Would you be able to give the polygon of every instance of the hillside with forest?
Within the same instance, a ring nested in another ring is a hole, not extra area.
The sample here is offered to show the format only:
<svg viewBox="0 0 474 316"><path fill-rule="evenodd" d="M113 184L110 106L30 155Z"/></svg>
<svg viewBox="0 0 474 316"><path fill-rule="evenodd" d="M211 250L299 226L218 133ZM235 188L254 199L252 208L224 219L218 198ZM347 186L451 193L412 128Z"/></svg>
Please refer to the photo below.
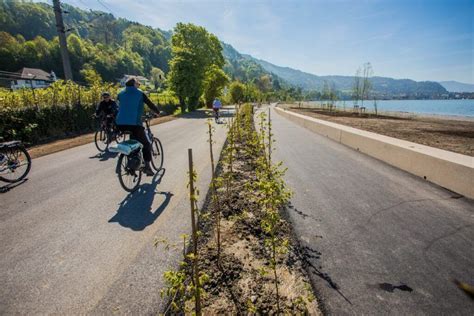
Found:
<svg viewBox="0 0 474 316"><path fill-rule="evenodd" d="M192 111L199 107L211 106L214 99L220 97L224 103L257 102L282 100L289 101L303 99L302 90L288 85L254 61L245 58L229 45L221 42L218 38L203 27L188 23L177 23L172 32L162 30L120 18L115 18L112 14L93 10L87 11L62 3L61 9L67 35L67 49L71 65L72 81L54 80L53 71L58 79L65 78L53 6L49 4L26 1L1 1L0 6L0 102L1 120L0 137L6 140L19 138L30 143L37 143L63 137L72 133L83 133L92 129L94 125L91 115L100 99L101 91L110 91L114 97L119 89L118 81L127 79L126 74L144 76L141 88L149 94L151 99L169 114ZM56 126L54 117L71 117L64 126ZM38 73L43 77L36 79Z"/></svg>
<svg viewBox="0 0 474 316"><path fill-rule="evenodd" d="M474 93L474 84L460 83L462 82L452 81L443 81L439 83L444 87L444 88L450 92L459 93L465 92L470 93Z"/></svg>
<svg viewBox="0 0 474 316"><path fill-rule="evenodd" d="M430 81L423 81L419 82L408 79L395 79L391 78L374 76L370 79L373 89L372 94L378 98L437 98L444 94L448 93L446 89L439 83ZM350 96L354 81L354 76L338 76L334 75L324 76L319 76L290 68L277 66L266 61L254 58L249 55L244 55L247 59L255 61L267 71L277 75L290 84L301 87L306 90L322 90L325 82L333 83L336 89L342 92L343 95Z"/></svg>
<svg viewBox="0 0 474 316"><path fill-rule="evenodd" d="M115 82L125 74L134 74L153 78L156 73L168 74L172 55L172 32L150 27L121 18L116 18L110 13L92 10L86 11L64 3L64 19L68 33L68 47L70 52L73 76L76 81L85 83L99 78L107 82ZM24 67L39 68L48 72L53 70L59 77L63 77L63 72L53 10L50 4L13 1L2 1L0 5L0 63L3 71L15 72ZM263 92L286 90L285 95L310 99L324 98L324 86L329 85L336 89L339 98L347 99L352 98L353 76L319 76L287 67L283 67L240 53L228 44L221 42L224 59L223 70L230 79L254 84ZM379 99L402 98L424 99L429 98L439 98L449 93L440 83L428 81L418 82L407 79L395 79L375 76L370 79L372 88L371 95ZM8 78L0 78L0 82L8 82ZM282 96L278 93L273 96Z"/></svg>
<svg viewBox="0 0 474 316"><path fill-rule="evenodd" d="M147 76L151 73L152 68L158 68L166 74L169 70L169 62L171 58L171 32L147 26L121 18L115 18L112 14L100 11L86 11L64 3L64 19L68 32L68 46L70 53L74 79L78 81L86 81L87 70L95 70L104 81L114 81L126 74L133 74ZM47 3L13 2L2 1L0 5L0 58L1 70L14 72L24 67L39 68L49 71L53 70L59 77L63 77L53 7ZM255 61L244 58L234 49L230 45L222 43L226 60L224 69L231 78L246 82L258 79L263 75L271 75Z"/></svg>
<svg viewBox="0 0 474 316"><path fill-rule="evenodd" d="M94 70L106 81L114 81L127 73L141 75L148 74L154 66L166 72L169 68L168 63L171 56L171 50L169 40L169 33L134 23L121 18L117 19L110 14L97 11L86 11L64 4L64 20L68 30L68 47L70 54L72 71L74 79L78 81L85 81L88 70ZM0 41L2 48L0 52L0 62L4 71L17 71L23 67L40 68L48 72L53 70L59 77L63 77L63 72L55 23L54 12L51 5L43 3L11 2L1 2L0 7Z"/></svg>

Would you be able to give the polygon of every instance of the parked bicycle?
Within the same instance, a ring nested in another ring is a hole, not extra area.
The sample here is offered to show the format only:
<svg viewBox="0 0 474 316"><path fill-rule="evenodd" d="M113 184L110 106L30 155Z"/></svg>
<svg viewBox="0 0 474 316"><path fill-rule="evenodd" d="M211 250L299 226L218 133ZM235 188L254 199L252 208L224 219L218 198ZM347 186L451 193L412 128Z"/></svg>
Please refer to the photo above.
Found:
<svg viewBox="0 0 474 316"><path fill-rule="evenodd" d="M120 153L116 169L121 186L128 192L132 192L136 190L140 184L142 175L142 170L144 167L144 160L142 150L143 145L140 142L130 139L109 147L109 152L116 152ZM163 166L164 157L163 148L160 140L156 137L153 134L150 127L150 120L155 116L149 115L145 115L144 120L146 127L146 133L148 140L152 145L151 151L152 155L151 165L156 172L160 171Z"/></svg>
<svg viewBox="0 0 474 316"><path fill-rule="evenodd" d="M101 152L106 152L110 144L114 141L118 143L125 140L125 136L122 132L118 130L115 123L115 119L113 115L106 115L101 121L98 129L95 134L94 139L95 144L97 149Z"/></svg>
<svg viewBox="0 0 474 316"><path fill-rule="evenodd" d="M23 144L19 141L12 141L0 143L0 180L5 182L12 183L18 182L22 180L26 177L29 172L31 168L31 158Z"/></svg>

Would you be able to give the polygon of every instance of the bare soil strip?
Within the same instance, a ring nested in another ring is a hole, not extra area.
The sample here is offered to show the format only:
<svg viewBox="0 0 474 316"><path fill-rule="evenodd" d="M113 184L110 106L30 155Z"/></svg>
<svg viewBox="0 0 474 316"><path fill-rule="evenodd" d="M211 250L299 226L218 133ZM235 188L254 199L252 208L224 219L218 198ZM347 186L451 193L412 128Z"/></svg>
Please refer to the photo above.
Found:
<svg viewBox="0 0 474 316"><path fill-rule="evenodd" d="M264 233L260 226L263 214L256 201L256 197L249 194L245 188L246 183L256 181L252 163L252 159L239 152L233 165L233 171L236 179L233 183L228 196L223 188L219 193L222 198L220 202L223 207L223 215L221 226L222 249L221 268L217 264L217 254L213 226L208 226L205 234L207 239L200 247L199 251L202 258L200 270L210 276L211 282L203 287L209 295L204 300L204 306L203 315L212 314L270 314L276 312L276 298L274 284L269 261L268 247L264 244ZM318 306L312 292L311 286L305 274L304 266L294 239L287 255L281 257L277 263L277 271L279 278L281 303L284 314L299 314L308 313L314 315L319 315ZM292 238L290 223L284 220L280 234L288 238ZM212 206L208 204L207 212L216 213Z"/></svg>
<svg viewBox="0 0 474 316"><path fill-rule="evenodd" d="M229 146L229 138L222 152L219 164L216 169L216 176L223 181L218 190L218 205L212 198L212 186L199 216L200 238L198 243L199 273L205 274L207 280L203 286L202 315L212 315L277 314L277 300L268 235L262 227L262 222L267 214L259 202L263 193L248 186L257 181L256 166L258 157L246 148L245 140L236 139L232 160L226 159L226 153ZM308 252L300 248L292 233L290 223L282 216L279 221L278 239L288 241L287 251L278 255L276 262L276 269L278 277L280 312L284 314L299 314L320 315L321 313L305 270L308 260L304 259ZM184 295L171 295L173 299L165 313L194 313L194 299L187 289ZM184 266L186 288L192 286L192 269L190 260L186 258ZM220 265L218 261L216 234L217 212L220 212L220 226L221 246ZM232 175L232 181L230 186L225 185L230 171Z"/></svg>
<svg viewBox="0 0 474 316"><path fill-rule="evenodd" d="M364 130L429 146L470 156L474 156L474 121L466 120L460 120L444 118L416 116L412 117L401 117L388 115L358 114L349 112L337 111L331 111L324 109L295 108L290 106L291 111L316 118Z"/></svg>

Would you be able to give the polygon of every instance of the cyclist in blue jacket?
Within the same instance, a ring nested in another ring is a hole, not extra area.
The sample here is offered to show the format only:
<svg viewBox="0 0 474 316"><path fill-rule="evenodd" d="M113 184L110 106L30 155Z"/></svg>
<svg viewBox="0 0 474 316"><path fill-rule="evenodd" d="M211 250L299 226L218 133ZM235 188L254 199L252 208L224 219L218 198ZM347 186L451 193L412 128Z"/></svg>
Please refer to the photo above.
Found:
<svg viewBox="0 0 474 316"><path fill-rule="evenodd" d="M119 130L131 133L131 138L140 142L143 146L142 152L145 163L145 167L143 171L147 176L154 176L150 163L152 158L151 149L151 144L148 140L145 130L142 124L142 117L144 110L144 103L154 112L159 116L159 110L153 102L148 98L144 92L139 89L140 83L136 78L132 77L127 80L125 89L124 89L118 94L119 110L116 119L116 123Z"/></svg>

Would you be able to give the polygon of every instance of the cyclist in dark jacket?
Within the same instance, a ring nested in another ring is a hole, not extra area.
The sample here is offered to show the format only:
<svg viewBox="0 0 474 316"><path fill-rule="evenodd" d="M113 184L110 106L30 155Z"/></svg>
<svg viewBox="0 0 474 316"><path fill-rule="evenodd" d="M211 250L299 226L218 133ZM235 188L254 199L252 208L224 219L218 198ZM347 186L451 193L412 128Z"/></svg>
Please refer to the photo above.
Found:
<svg viewBox="0 0 474 316"><path fill-rule="evenodd" d="M122 131L127 131L131 133L131 138L136 140L143 144L143 149L142 149L145 166L144 172L147 176L151 176L154 174L151 168L150 163L152 157L151 152L151 145L146 135L145 129L142 124L142 117L145 103L154 112L159 116L159 110L147 96L144 92L139 89L140 83L137 79L132 77L126 83L126 87L118 94L119 110L116 120L117 127Z"/></svg>
<svg viewBox="0 0 474 316"><path fill-rule="evenodd" d="M105 122L107 127L111 128L113 121L114 121L118 111L118 107L116 103L113 99L111 99L110 93L106 92L105 91L102 95L103 100L100 102L96 109L95 115L100 118L101 121L106 120Z"/></svg>

